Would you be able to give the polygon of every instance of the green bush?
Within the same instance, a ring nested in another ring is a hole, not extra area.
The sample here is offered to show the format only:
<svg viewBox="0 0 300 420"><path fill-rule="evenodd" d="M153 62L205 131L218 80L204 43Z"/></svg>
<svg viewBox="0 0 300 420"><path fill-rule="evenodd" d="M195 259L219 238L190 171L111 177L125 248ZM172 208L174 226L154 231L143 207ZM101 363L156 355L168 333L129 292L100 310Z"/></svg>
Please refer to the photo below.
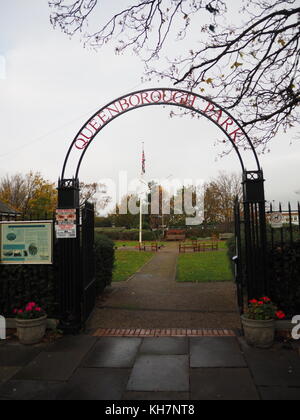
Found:
<svg viewBox="0 0 300 420"><path fill-rule="evenodd" d="M96 229L96 234L99 235L104 235L114 241L138 241L139 239L139 230L131 230L109 229L98 229L100 228ZM151 231L145 230L143 232L143 240L146 241L154 241L158 239L156 233Z"/></svg>
<svg viewBox="0 0 300 420"><path fill-rule="evenodd" d="M12 317L14 308L20 308L31 302L35 302L45 310L49 316L56 316L58 312L58 301L57 297L58 293L57 286L57 269L56 265L0 265L0 314L8 317Z"/></svg>
<svg viewBox="0 0 300 420"><path fill-rule="evenodd" d="M106 236L97 234L95 238L95 272L97 284L97 294L100 295L106 287L112 283L112 279L115 260L115 245L113 241Z"/></svg>
<svg viewBox="0 0 300 420"><path fill-rule="evenodd" d="M268 266L270 282L270 298L276 303L278 307L286 313L289 318L300 314L300 241L291 244L287 244L282 247L280 243L271 248L268 249L268 256L269 266Z"/></svg>
<svg viewBox="0 0 300 420"><path fill-rule="evenodd" d="M282 230L278 229L272 231L268 225L267 234L267 250L268 272L270 292L269 297L275 302L278 307L286 313L289 318L296 314L300 314L300 241L295 239L299 238L297 227L293 227L294 243L289 242L290 234L290 229L286 227ZM236 253L236 239L233 237L227 241L228 249L228 256L231 260ZM244 233L242 230L242 261L245 262L245 246ZM245 264L241 267L244 271L243 276L245 276ZM232 268L234 273L234 264L232 263Z"/></svg>
<svg viewBox="0 0 300 420"><path fill-rule="evenodd" d="M112 227L112 223L110 219L106 217L95 217L95 227L103 228L110 228Z"/></svg>
<svg viewBox="0 0 300 420"><path fill-rule="evenodd" d="M227 240L227 250L228 248L227 254L231 264L230 263L233 274L235 274L235 264L232 260L233 257L236 256L237 251L236 248L236 239L234 235L233 237Z"/></svg>

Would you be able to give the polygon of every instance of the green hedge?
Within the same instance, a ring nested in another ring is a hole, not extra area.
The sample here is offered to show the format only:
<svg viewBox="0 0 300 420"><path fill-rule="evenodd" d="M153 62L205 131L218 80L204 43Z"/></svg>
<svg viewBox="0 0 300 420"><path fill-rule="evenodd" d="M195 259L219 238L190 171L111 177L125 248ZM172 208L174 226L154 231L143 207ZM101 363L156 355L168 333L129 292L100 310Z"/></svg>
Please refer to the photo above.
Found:
<svg viewBox="0 0 300 420"><path fill-rule="evenodd" d="M20 308L33 301L46 310L48 316L56 316L58 311L57 286L57 268L55 265L51 266L45 265L0 265L0 315L7 317L12 317L14 308Z"/></svg>
<svg viewBox="0 0 300 420"><path fill-rule="evenodd" d="M138 241L139 239L139 230L133 230L103 229L103 230L98 228L97 230L96 228L96 234L99 235L104 235L111 239L111 240L118 241L118 240L123 241ZM146 241L153 241L158 240L157 234L155 232L149 231L145 231L144 229L143 234L143 240Z"/></svg>
<svg viewBox="0 0 300 420"><path fill-rule="evenodd" d="M300 241L292 244L287 244L282 247L279 243L272 248L268 250L268 254L270 282L270 297L279 307L282 310L286 313L289 318L300 314Z"/></svg>
<svg viewBox="0 0 300 420"><path fill-rule="evenodd" d="M290 229L285 227L282 233L280 229L273 231L273 247L271 237L271 228L268 226L267 237L267 252L268 268L270 287L270 298L290 317L300 314L300 241L299 239L292 243L288 242ZM236 254L235 243L235 237L227 241L228 247L228 256L230 259ZM294 239L299 238L299 232L293 226ZM245 254L244 240L242 240L242 252ZM282 246L281 235L283 235L283 240L287 242ZM234 270L234 263L231 268ZM245 270L245 266L242 268Z"/></svg>
<svg viewBox="0 0 300 420"><path fill-rule="evenodd" d="M95 268L97 284L97 292L99 296L102 293L106 286L110 285L112 281L113 272L115 260L115 245L113 241L106 236L97 234L95 237L95 253L96 259L95 264Z"/></svg>

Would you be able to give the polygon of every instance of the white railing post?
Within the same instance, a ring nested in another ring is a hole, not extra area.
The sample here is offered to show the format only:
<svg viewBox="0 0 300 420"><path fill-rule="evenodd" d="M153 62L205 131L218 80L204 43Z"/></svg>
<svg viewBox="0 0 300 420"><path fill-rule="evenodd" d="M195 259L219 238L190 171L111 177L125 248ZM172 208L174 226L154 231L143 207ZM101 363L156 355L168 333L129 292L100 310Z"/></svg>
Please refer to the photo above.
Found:
<svg viewBox="0 0 300 420"><path fill-rule="evenodd" d="M6 338L6 321L4 317L2 316L0 316L0 340L5 340Z"/></svg>

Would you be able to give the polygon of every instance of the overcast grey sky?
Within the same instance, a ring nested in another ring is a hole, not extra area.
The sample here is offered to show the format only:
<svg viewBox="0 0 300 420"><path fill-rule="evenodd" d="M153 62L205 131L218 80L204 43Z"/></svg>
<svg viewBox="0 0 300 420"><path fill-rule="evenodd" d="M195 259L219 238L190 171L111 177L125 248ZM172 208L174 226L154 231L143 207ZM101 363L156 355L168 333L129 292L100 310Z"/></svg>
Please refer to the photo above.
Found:
<svg viewBox="0 0 300 420"><path fill-rule="evenodd" d="M40 171L44 177L55 182L60 174L64 158L71 141L86 120L105 104L130 91L148 87L155 87L156 83L142 84L143 65L138 57L129 52L122 56L115 56L113 47L109 45L99 52L85 50L76 38L71 40L58 30L54 31L49 22L48 0L11 0L1 4L0 22L1 28L0 51L0 119L1 129L0 176L17 172ZM188 117L169 119L170 110L159 107L149 107L126 114L110 124L100 133L86 155L80 176L82 181L99 181L106 178L117 179L120 170L128 171L130 179L137 177L140 171L140 155L141 141L145 142L148 180L167 177L171 174L178 179L208 179L218 175L219 170L240 171L239 163L235 154L220 159L221 147L215 144L222 134L206 120L192 120ZM296 190L300 190L299 171L300 141L296 139L291 145L291 140L296 137L297 129L285 135L279 135L271 144L271 153L260 158L265 173L267 200L297 201ZM103 1L106 15L110 13L110 1Z"/></svg>

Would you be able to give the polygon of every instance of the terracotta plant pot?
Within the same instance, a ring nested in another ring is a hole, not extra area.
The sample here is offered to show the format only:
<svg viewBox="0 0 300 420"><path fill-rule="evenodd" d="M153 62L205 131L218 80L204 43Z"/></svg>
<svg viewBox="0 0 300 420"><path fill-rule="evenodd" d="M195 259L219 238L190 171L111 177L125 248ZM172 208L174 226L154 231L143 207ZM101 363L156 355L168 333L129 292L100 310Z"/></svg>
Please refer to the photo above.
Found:
<svg viewBox="0 0 300 420"><path fill-rule="evenodd" d="M47 315L40 318L30 320L16 319L17 335L20 343L24 345L31 345L35 344L40 343L45 335L47 324Z"/></svg>
<svg viewBox="0 0 300 420"><path fill-rule="evenodd" d="M265 349L270 348L274 344L275 334L275 320L262 321L254 320L249 319L244 316L241 317L246 341L249 345L259 348Z"/></svg>

